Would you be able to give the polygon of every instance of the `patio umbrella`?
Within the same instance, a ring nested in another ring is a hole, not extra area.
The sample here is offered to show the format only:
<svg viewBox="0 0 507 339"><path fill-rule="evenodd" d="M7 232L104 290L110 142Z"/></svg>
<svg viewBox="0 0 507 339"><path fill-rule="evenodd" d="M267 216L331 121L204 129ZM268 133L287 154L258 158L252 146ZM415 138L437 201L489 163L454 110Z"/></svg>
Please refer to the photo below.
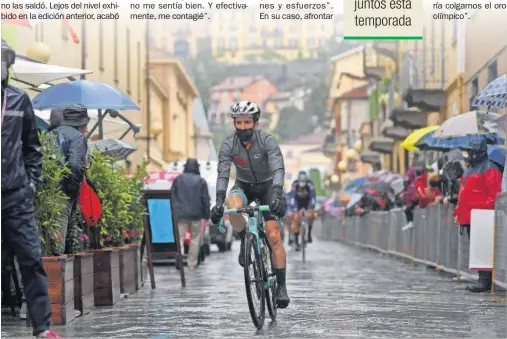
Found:
<svg viewBox="0 0 507 339"><path fill-rule="evenodd" d="M109 139L104 140L92 141L89 142L90 150L94 148L98 148L101 153L108 155L112 157L122 159L126 159L129 155L137 150L137 148L121 140Z"/></svg>
<svg viewBox="0 0 507 339"><path fill-rule="evenodd" d="M448 118L434 133L434 137L441 138L457 137L462 136L473 135L491 132L496 124L494 121L500 117L500 115L495 113L487 112L473 111L461 114Z"/></svg>
<svg viewBox="0 0 507 339"><path fill-rule="evenodd" d="M481 140L485 138L487 139L488 144L504 144L504 138L498 133L479 134L456 137L446 138L438 138L434 136L435 132L431 132L427 134L420 140L414 145L419 149L425 151L445 151L455 149L466 149L470 144L472 142L476 140Z"/></svg>
<svg viewBox="0 0 507 339"><path fill-rule="evenodd" d="M47 64L28 60L21 57L16 57L15 63L12 66L12 75L11 80L13 80L15 86L25 88L37 87L42 84L53 81L73 76L91 73L93 71Z"/></svg>
<svg viewBox="0 0 507 339"><path fill-rule="evenodd" d="M492 81L473 99L472 104L473 107L485 106L490 107L498 108L507 107L507 74L498 77Z"/></svg>
<svg viewBox="0 0 507 339"><path fill-rule="evenodd" d="M401 147L406 150L411 151L416 151L420 149L415 145L428 134L434 131L440 127L441 126L434 125L436 126L430 126L416 130L410 133L401 144L400 147Z"/></svg>
<svg viewBox="0 0 507 339"><path fill-rule="evenodd" d="M128 96L118 89L110 85L98 82L85 80L77 80L55 85L50 87L37 95L33 100L34 109L43 110L68 107L72 104L80 104L90 109L136 110L141 110Z"/></svg>

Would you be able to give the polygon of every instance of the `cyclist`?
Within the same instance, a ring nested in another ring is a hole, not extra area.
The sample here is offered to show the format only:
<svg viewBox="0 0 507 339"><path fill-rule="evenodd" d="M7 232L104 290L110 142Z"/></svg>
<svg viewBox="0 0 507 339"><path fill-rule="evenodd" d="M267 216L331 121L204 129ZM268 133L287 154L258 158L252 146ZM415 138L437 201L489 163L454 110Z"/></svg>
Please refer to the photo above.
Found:
<svg viewBox="0 0 507 339"><path fill-rule="evenodd" d="M301 216L299 212L304 209L306 211L308 219L308 243L312 242L311 232L313 224L313 210L315 206L316 198L316 191L313 182L308 177L306 171L300 171L297 179L293 182L291 191L292 195L291 205L294 211L293 226L294 238L296 245L296 250L300 250L299 237L299 228L301 221Z"/></svg>
<svg viewBox="0 0 507 339"><path fill-rule="evenodd" d="M290 190L286 192L284 196L285 200L286 211L285 215L283 219L285 230L289 240L288 241L289 247L292 243L291 230L293 214L291 205L291 192Z"/></svg>
<svg viewBox="0 0 507 339"><path fill-rule="evenodd" d="M242 208L258 198L261 205L269 205L271 213L263 213L266 224L266 234L272 251L277 281L276 302L279 309L288 307L290 300L287 293L286 284L286 254L281 238L279 225L275 217L283 217L285 213L283 190L285 171L283 156L277 142L273 136L261 130L257 129L261 111L256 103L249 101L242 101L231 106L231 113L236 131L222 142L219 153L218 174L216 189L216 204L211 211L211 220L213 224L217 224L223 216L226 194L232 162L236 168L236 181L227 198L227 208ZM240 265L244 267L245 263L244 252L244 239L246 232L245 227L246 221L242 215L230 215L230 222L240 235L241 243L239 258Z"/></svg>

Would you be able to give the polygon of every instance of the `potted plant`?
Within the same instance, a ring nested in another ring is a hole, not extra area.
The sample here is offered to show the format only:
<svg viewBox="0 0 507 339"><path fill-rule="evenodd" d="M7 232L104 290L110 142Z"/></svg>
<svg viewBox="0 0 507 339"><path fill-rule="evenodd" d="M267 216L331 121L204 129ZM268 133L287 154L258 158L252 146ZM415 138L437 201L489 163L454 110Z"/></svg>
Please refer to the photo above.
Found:
<svg viewBox="0 0 507 339"><path fill-rule="evenodd" d="M66 166L62 166L64 159L56 143L56 135L52 133L40 132L39 136L43 159L42 163L41 184L35 196L35 216L39 229L43 266L47 275L52 313L52 323L56 325L66 324L74 319L74 289L73 257L64 255L65 244L60 242L61 220L62 211L67 207L64 202L67 197L61 190L61 180L71 172Z"/></svg>
<svg viewBox="0 0 507 339"><path fill-rule="evenodd" d="M67 235L66 252L69 256L74 256L74 309L79 311L83 315L90 313L93 309L94 305L94 285L93 252L87 252L89 240L88 235L84 232L86 225L80 211L76 208L73 212Z"/></svg>
<svg viewBox="0 0 507 339"><path fill-rule="evenodd" d="M126 245L120 249L120 281L121 293L131 293L140 289L142 285L141 272L140 241L142 239L144 228L144 217L145 211L142 199L141 191L147 175L146 167L146 163L143 163L132 176L127 176L128 185L124 185L129 189L127 193L131 196L130 205L128 211L130 215L130 221L124 234L124 241Z"/></svg>

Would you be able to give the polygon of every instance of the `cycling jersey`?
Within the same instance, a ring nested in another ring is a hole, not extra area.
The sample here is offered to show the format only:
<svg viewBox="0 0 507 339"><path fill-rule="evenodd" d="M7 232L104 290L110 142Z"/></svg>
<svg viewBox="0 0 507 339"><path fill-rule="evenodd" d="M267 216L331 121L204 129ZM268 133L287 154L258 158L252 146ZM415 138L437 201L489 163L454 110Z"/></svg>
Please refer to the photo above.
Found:
<svg viewBox="0 0 507 339"><path fill-rule="evenodd" d="M292 199L291 205L297 210L303 209L312 209L315 207L316 199L316 193L314 185L312 181L308 180L305 186L299 186L298 181L299 180L295 180L292 185L291 191Z"/></svg>
<svg viewBox="0 0 507 339"><path fill-rule="evenodd" d="M230 135L222 142L219 153L218 172L217 187L216 185L217 196L225 194L229 180L231 166L233 162L236 169L236 181L251 184L258 184L272 181L272 186L275 187L283 188L285 172L283 156L277 142L273 136L261 130L255 130L248 147L244 145L235 134Z"/></svg>

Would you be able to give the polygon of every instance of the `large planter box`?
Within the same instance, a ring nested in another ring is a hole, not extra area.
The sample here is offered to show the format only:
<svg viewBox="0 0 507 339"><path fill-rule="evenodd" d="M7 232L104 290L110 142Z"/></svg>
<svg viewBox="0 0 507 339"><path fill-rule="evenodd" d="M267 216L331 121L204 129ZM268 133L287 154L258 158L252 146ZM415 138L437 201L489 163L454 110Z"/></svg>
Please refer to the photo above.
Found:
<svg viewBox="0 0 507 339"><path fill-rule="evenodd" d="M94 306L111 306L117 303L120 298L120 250L116 248L106 248L97 250L89 251L94 253L93 265L94 269Z"/></svg>
<svg viewBox="0 0 507 339"><path fill-rule="evenodd" d="M120 289L121 293L129 294L134 292L138 289L136 288L137 282L137 245L127 245L120 248Z"/></svg>
<svg viewBox="0 0 507 339"><path fill-rule="evenodd" d="M49 257L42 257L43 266L47 276L49 297L52 314L52 325L65 325L71 322L75 318L74 307L74 256L65 256Z"/></svg>
<svg viewBox="0 0 507 339"><path fill-rule="evenodd" d="M87 253L80 253L74 254L74 302L75 310L81 311L81 316L90 313L94 307L94 253L89 252Z"/></svg>

